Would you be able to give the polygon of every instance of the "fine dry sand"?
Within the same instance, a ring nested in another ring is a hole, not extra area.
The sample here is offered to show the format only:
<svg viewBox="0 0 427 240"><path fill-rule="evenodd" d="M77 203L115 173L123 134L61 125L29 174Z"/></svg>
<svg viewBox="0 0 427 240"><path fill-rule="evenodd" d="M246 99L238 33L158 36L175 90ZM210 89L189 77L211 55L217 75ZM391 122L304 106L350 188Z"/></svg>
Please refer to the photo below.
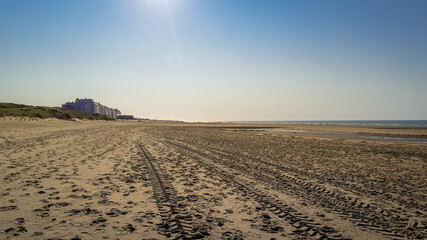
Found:
<svg viewBox="0 0 427 240"><path fill-rule="evenodd" d="M272 127L272 125L226 124L209 124L143 121L73 121L0 118L0 239L396 239L427 239L427 144L420 144L378 140L320 136L282 132L235 131L241 129ZM307 130L418 137L427 137L427 128L407 128L332 126L274 125L281 128Z"/></svg>

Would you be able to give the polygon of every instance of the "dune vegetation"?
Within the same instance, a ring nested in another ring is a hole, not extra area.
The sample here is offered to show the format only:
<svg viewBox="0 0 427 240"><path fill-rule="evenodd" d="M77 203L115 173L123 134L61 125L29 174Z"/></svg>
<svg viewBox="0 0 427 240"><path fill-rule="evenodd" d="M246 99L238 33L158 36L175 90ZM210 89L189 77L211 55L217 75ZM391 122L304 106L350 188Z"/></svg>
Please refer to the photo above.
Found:
<svg viewBox="0 0 427 240"><path fill-rule="evenodd" d="M103 115L97 114L93 114L76 111L63 109L59 107L34 106L20 104L10 103L0 103L0 117L18 117L41 118L54 118L66 120L78 119L99 120L114 120L114 119Z"/></svg>

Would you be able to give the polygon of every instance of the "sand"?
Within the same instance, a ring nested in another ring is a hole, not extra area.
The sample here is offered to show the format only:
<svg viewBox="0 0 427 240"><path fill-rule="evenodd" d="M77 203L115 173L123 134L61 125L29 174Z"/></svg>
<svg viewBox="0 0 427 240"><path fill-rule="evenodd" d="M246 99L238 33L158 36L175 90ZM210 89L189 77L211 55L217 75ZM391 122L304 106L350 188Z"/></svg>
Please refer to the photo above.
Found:
<svg viewBox="0 0 427 240"><path fill-rule="evenodd" d="M119 121L115 122L95 121L36 120L12 118L0 119L0 239L261 239L427 239L427 144L408 143L370 139L321 136L282 132L234 131L238 129L251 129L249 124L207 124L152 121ZM385 136L422 137L427 135L425 128L410 128L331 126L280 125L276 128L355 133L366 133ZM259 129L272 125L254 125Z"/></svg>

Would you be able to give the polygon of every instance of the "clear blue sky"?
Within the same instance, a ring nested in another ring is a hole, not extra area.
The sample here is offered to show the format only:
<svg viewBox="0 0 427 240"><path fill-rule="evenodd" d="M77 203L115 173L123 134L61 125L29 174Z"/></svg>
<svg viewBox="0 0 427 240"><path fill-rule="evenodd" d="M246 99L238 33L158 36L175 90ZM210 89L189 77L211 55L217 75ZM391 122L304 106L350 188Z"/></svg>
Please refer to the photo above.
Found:
<svg viewBox="0 0 427 240"><path fill-rule="evenodd" d="M403 0L314 1L298 0L293 1L211 0L52 0L46 1L0 0L0 102L13 102L35 105L58 106L67 101L88 97L126 113L142 117L196 121L237 120L318 120L427 119L427 1Z"/></svg>

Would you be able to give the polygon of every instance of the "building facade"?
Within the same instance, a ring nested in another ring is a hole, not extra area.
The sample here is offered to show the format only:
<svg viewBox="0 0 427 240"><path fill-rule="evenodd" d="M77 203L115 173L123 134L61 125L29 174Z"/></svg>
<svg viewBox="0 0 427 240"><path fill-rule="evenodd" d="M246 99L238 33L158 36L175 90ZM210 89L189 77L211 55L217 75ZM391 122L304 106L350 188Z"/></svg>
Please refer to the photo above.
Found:
<svg viewBox="0 0 427 240"><path fill-rule="evenodd" d="M76 102L68 102L62 105L62 108L65 109L79 111L94 114L99 114L107 116L115 119L121 112L117 109L113 109L105 106L99 103L97 103L92 99L86 99L88 98L82 99L76 98Z"/></svg>
<svg viewBox="0 0 427 240"><path fill-rule="evenodd" d="M74 104L75 106L74 102L68 102L62 105L62 107L63 109L74 110Z"/></svg>
<svg viewBox="0 0 427 240"><path fill-rule="evenodd" d="M118 114L117 119L127 120L131 120L136 119L132 116L134 115L119 115Z"/></svg>

